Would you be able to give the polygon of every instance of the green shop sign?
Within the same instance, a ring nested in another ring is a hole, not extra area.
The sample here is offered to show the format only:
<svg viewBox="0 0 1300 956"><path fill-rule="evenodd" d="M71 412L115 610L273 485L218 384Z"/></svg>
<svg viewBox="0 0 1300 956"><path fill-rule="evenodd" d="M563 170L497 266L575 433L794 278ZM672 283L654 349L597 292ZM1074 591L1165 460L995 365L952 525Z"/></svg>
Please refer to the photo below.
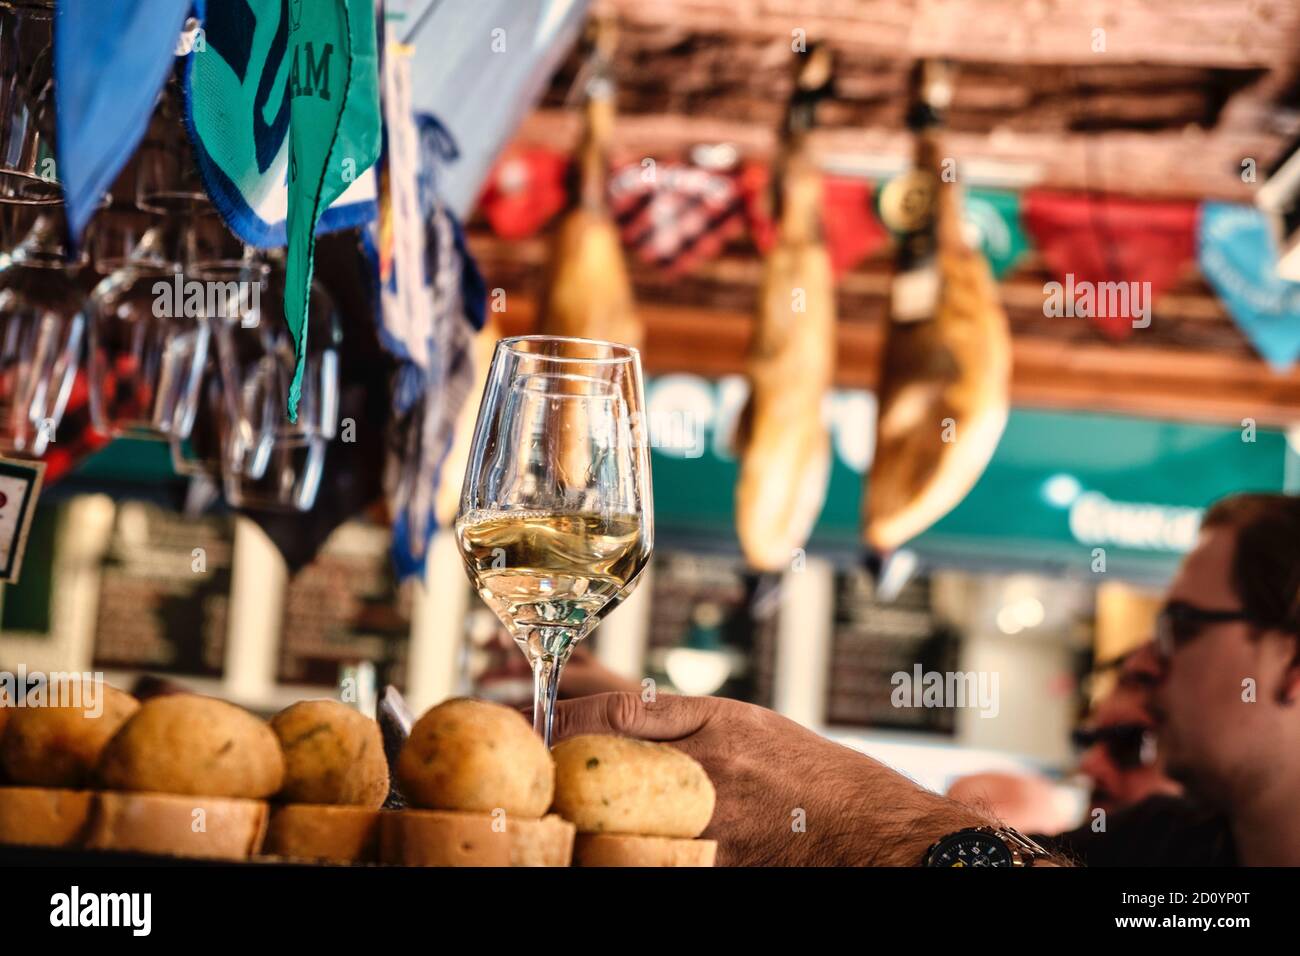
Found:
<svg viewBox="0 0 1300 956"><path fill-rule="evenodd" d="M1103 561L1107 574L1154 580L1166 576L1194 538L1203 508L1229 492L1294 490L1300 474L1296 452L1283 431L1181 423L1121 416L1015 409L990 466L963 503L913 543L917 553L933 563L1089 573ZM657 529L663 540L736 548L733 493L738 469L730 439L748 387L739 375L713 381L695 375L677 374L655 377L647 385ZM834 460L827 498L809 548L848 558L856 553L863 474L873 455L874 395L863 391L836 391L827 402L827 414L832 429Z"/></svg>

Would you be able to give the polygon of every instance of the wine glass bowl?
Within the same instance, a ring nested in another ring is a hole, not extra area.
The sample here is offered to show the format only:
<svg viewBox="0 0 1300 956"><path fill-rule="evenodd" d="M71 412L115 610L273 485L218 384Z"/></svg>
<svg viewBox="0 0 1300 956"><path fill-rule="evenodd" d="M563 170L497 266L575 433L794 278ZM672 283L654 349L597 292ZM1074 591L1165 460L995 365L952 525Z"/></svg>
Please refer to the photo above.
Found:
<svg viewBox="0 0 1300 956"><path fill-rule="evenodd" d="M30 174L34 177L52 179L54 170L53 140L55 123L53 42L55 10L53 0L0 0L0 62L5 66L0 76L0 169Z"/></svg>
<svg viewBox="0 0 1300 956"><path fill-rule="evenodd" d="M533 664L535 683L534 727L550 742L551 717L561 669L573 650L630 591L653 550L653 520L648 453L642 411L644 400L639 354L631 347L592 340L547 336L527 336L499 341L492 360L467 467L456 531L463 561L477 590Z"/></svg>
<svg viewBox="0 0 1300 956"><path fill-rule="evenodd" d="M84 322L80 312L86 292L83 273L85 257L69 257L63 238L65 229L61 199L51 197L34 198L10 192L0 199L0 210L7 225L20 225L23 237L0 253L0 451L35 458L43 457L63 416L77 372ZM0 178L9 183L16 174L2 174Z"/></svg>
<svg viewBox="0 0 1300 956"><path fill-rule="evenodd" d="M192 423L198 388L209 345L209 330L203 316L186 311L183 297L171 293L174 288L183 288L184 277L175 265L136 260L116 271L96 285L88 303L90 407L95 428L103 434L165 440Z"/></svg>
<svg viewBox="0 0 1300 956"><path fill-rule="evenodd" d="M212 318L221 396L221 413L218 419L223 487L227 501L235 506L285 511L309 511L313 507L323 475L327 447L337 433L339 400L339 351L342 336L340 320L335 304L318 282L311 286L306 359L297 423L287 422L287 399L298 353L284 318L283 300L285 277L282 257L276 256L267 264L237 263L238 271L257 270L260 293L255 316L248 309L228 310L225 316ZM207 269L199 272L210 280L230 279L229 270Z"/></svg>

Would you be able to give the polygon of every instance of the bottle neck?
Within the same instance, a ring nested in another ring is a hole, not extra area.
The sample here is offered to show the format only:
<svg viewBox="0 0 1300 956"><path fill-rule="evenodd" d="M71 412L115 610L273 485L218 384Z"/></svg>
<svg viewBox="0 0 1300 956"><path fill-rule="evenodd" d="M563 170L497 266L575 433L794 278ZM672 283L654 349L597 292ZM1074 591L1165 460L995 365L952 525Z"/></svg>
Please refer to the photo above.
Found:
<svg viewBox="0 0 1300 956"><path fill-rule="evenodd" d="M612 85L593 93L585 107L585 127L578 152L578 181L577 196L579 205L588 209L600 209L604 207L609 168L608 151L613 129L615 115Z"/></svg>

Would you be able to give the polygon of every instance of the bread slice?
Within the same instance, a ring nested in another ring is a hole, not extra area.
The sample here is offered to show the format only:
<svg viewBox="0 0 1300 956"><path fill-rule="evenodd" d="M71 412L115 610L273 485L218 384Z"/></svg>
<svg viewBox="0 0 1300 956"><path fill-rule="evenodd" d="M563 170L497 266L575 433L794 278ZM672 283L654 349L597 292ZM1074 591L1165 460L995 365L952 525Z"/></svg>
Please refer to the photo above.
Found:
<svg viewBox="0 0 1300 956"><path fill-rule="evenodd" d="M272 808L265 840L262 849L264 855L300 860L343 864L376 862L378 858L381 810L357 806L305 804L288 804Z"/></svg>
<svg viewBox="0 0 1300 956"><path fill-rule="evenodd" d="M538 819L494 817L490 814L435 810L405 809L384 814L381 823L381 860L386 863L409 866L481 867L547 866L566 867L570 865L575 827L554 814Z"/></svg>
<svg viewBox="0 0 1300 956"><path fill-rule="evenodd" d="M75 847L81 844L91 812L95 795L91 791L56 788L0 786L0 844L48 847Z"/></svg>
<svg viewBox="0 0 1300 956"><path fill-rule="evenodd" d="M510 867L570 867L576 830L573 824L552 813L537 820L516 820L511 823L512 827L510 853Z"/></svg>
<svg viewBox="0 0 1300 956"><path fill-rule="evenodd" d="M260 848L266 828L268 806L262 801L238 798L180 795L149 792L103 792L98 794L85 845L91 849L130 851L189 858L234 860L247 858Z"/></svg>
<svg viewBox="0 0 1300 956"><path fill-rule="evenodd" d="M612 834L578 834L574 847L574 864L583 867L713 867L716 855L716 840L690 839Z"/></svg>

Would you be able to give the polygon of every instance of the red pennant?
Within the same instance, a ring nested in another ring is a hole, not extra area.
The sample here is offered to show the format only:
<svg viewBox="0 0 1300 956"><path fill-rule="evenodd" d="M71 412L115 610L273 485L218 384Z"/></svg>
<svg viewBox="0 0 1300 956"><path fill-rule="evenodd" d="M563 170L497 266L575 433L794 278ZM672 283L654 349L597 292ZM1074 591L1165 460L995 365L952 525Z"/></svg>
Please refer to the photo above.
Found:
<svg viewBox="0 0 1300 956"><path fill-rule="evenodd" d="M838 278L879 250L889 237L876 215L874 207L874 185L866 180L826 176L823 180L822 228L834 272ZM740 177L752 238L759 251L767 251L775 241L776 225L772 218L769 169L756 163L747 164Z"/></svg>
<svg viewBox="0 0 1300 956"><path fill-rule="evenodd" d="M716 171L678 162L659 162L650 170L638 163L629 164L614 172L609 185L611 207L623 241L640 259L672 274L684 273L700 262L717 256L729 240L742 232L744 227L743 200L735 175L726 171Z"/></svg>
<svg viewBox="0 0 1300 956"><path fill-rule="evenodd" d="M1150 318L1151 302L1174 284L1195 254L1197 207L1193 202L1146 201L1116 197L1029 190L1023 197L1022 221L1051 271L1063 281L1065 294L1074 304L1092 295L1094 305L1078 314L1089 314L1101 332L1114 340L1123 340ZM1108 298L1098 290L1115 288L1120 283L1127 294L1123 299ZM1118 301L1128 301L1128 310L1107 307Z"/></svg>
<svg viewBox="0 0 1300 956"><path fill-rule="evenodd" d="M501 158L492 170L480 199L480 206L490 226L497 235L507 239L522 239L536 234L567 205L566 178L570 160L567 154L541 147L512 147Z"/></svg>
<svg viewBox="0 0 1300 956"><path fill-rule="evenodd" d="M761 252L766 252L775 241L776 229L772 216L772 205L769 187L770 177L767 167L758 163L746 163L741 172L740 183L744 198L751 239Z"/></svg>

